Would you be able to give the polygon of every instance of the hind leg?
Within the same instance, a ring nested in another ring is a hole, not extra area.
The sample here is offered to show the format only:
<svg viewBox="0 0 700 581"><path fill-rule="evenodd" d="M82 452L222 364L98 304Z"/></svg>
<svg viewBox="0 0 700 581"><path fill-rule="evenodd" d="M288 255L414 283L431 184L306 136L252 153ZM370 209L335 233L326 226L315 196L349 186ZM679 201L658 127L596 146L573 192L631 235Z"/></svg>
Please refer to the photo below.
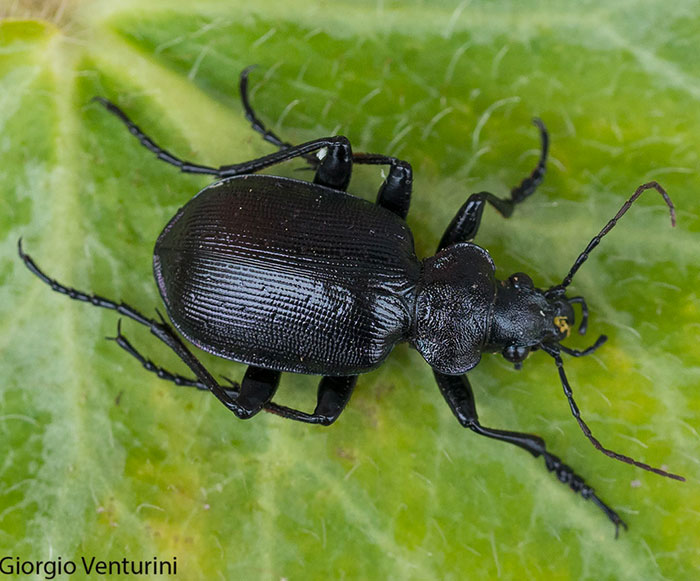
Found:
<svg viewBox="0 0 700 581"><path fill-rule="evenodd" d="M358 376L323 377L319 383L316 408L312 414L277 404L271 401L279 382L280 373L249 366L241 386L230 380L231 388L224 388L228 396L237 399L240 405L242 399L251 403L247 407L256 413L261 410L289 419L306 423L326 425L331 425L339 416L349 401ZM117 336L113 338L119 346L139 361L144 368L161 378L177 385L192 387L205 391L210 388L200 381L172 373L157 365L142 355L122 334L119 325ZM244 396L244 389L248 394Z"/></svg>
<svg viewBox="0 0 700 581"><path fill-rule="evenodd" d="M412 170L410 165L406 162L393 157L376 154L357 153L353 154L348 147L347 151L350 155L352 163L370 165L389 165L389 174L380 188L377 199L377 204L388 209L401 217L405 218L409 210L412 185ZM248 75L255 66L250 66L243 70L240 76L240 94L246 118L251 124L252 129L261 135L264 140L274 145L281 150L285 150L295 147L292 143L283 140L276 134L268 129L252 108L248 96ZM324 171L319 167L321 163L317 156L303 155L302 157L317 171L315 182L339 189L345 190L348 183L333 176L329 179L322 174L328 174L330 167ZM333 171L343 172L342 165L348 163L336 158ZM349 182L349 168L346 175ZM342 187L335 186L336 183L340 183ZM323 164L328 160L324 157Z"/></svg>
<svg viewBox="0 0 700 581"><path fill-rule="evenodd" d="M258 412L270 399L274 393L279 376L278 372L253 368L245 375L248 379L235 398L231 390L219 384L207 370L201 362L186 346L170 325L160 315L160 320L148 318L127 303L118 303L101 296L87 293L68 287L47 276L36 264L30 256L23 252L20 238L18 245L18 252L26 267L43 282L57 292L75 300L89 303L97 307L113 310L147 327L153 334L170 348L191 370L199 381L208 389L231 411L239 418L246 419Z"/></svg>

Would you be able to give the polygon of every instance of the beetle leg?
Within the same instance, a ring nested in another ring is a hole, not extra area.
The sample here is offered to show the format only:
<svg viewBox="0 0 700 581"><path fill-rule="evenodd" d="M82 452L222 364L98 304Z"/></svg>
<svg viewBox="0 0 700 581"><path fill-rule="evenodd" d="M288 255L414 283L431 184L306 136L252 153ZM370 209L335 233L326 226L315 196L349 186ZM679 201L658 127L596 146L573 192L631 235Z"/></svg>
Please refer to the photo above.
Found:
<svg viewBox="0 0 700 581"><path fill-rule="evenodd" d="M191 173L212 175L222 178L250 174L285 161L300 157L306 158L324 148L342 148L348 142L346 138L341 136L327 137L314 140L295 146L246 162L223 166L218 168L197 164L182 160L158 145L149 137L116 105L108 100L101 97L95 97L93 100L101 104L111 113L121 120L142 145L155 154L159 159L177 167L184 173Z"/></svg>
<svg viewBox="0 0 700 581"><path fill-rule="evenodd" d="M529 176L528 176L517 186L510 191L510 199L513 205L521 202L528 197L533 194L538 186L544 178L549 145L549 134L543 122L538 118L534 118L533 122L540 131L541 147L540 157L536 166Z"/></svg>
<svg viewBox="0 0 700 581"><path fill-rule="evenodd" d="M405 219L409 209L412 184L412 170L410 164L399 159L383 155L358 153L352 156L352 161L356 163L378 165L390 165L390 172L378 193L377 204L386 208ZM351 166L345 159L338 159L331 164L327 164L328 156L320 163L316 156L309 154L301 155L313 168L318 170L314 182L337 189L345 190L349 181ZM292 143L284 141L277 135L266 127L253 110L248 97L248 77L250 72L257 65L253 65L245 68L240 74L239 83L240 94L246 118L251 124L252 129L261 135L264 140L276 146L281 150L285 150L295 147ZM343 151L339 150L335 153L343 155ZM342 178L347 175L346 181Z"/></svg>
<svg viewBox="0 0 700 581"><path fill-rule="evenodd" d="M349 400L355 386L357 380L357 376L327 376L322 378L319 384L317 398L317 404L311 418L318 418L318 422L326 426L332 424L339 416L344 409Z"/></svg>
<svg viewBox="0 0 700 581"><path fill-rule="evenodd" d="M374 165L390 165L389 174L384 181L378 193L376 204L389 210L403 219L405 219L409 210L411 198L413 178L412 167L408 162L392 157L379 154L363 153L354 153L353 162L357 164Z"/></svg>
<svg viewBox="0 0 700 581"><path fill-rule="evenodd" d="M261 408L265 411L289 419L306 423L326 425L331 425L339 416L349 401L358 376L329 377L323 378L319 384L317 406L312 414L277 404L268 400ZM160 378L180 386L192 387L202 391L209 391L209 387L200 381L169 372L141 354L128 340L121 332L121 328L119 324L117 336L108 338L114 341L123 349L139 361L145 369L155 374ZM225 378L231 384L231 388L223 388L228 396L233 399L238 398L240 387L237 383Z"/></svg>
<svg viewBox="0 0 700 581"><path fill-rule="evenodd" d="M284 141L272 131L267 128L254 111L250 103L248 96L248 78L250 71L256 67L256 65L247 66L240 74L239 81L239 87L240 95L246 118L250 123L253 130L262 136L264 140L282 150L294 147L292 143ZM314 170L319 166L319 160L314 154L306 154L302 156Z"/></svg>
<svg viewBox="0 0 700 581"><path fill-rule="evenodd" d="M349 149L349 143L346 137L342 136L331 136L317 139L249 161L220 167L217 175L222 178L254 173L271 166L289 160L300 157L304 157L305 154L317 152L325 148L329 151L335 151L342 155L342 149L344 151L346 143Z"/></svg>
<svg viewBox="0 0 700 581"><path fill-rule="evenodd" d="M276 391L281 377L281 372L262 368L250 365L247 369L243 379L241 383L239 396L235 399L237 405L248 412L250 417L258 413L269 402Z"/></svg>
<svg viewBox="0 0 700 581"><path fill-rule="evenodd" d="M412 189L412 167L408 162L392 159L389 174L383 183L378 193L377 204L388 209L403 219L405 219L408 213L410 205Z"/></svg>
<svg viewBox="0 0 700 581"><path fill-rule="evenodd" d="M261 135L264 140L281 149L287 149L293 147L293 144L284 141L273 132L268 129L255 113L249 101L248 94L248 79L249 73L258 65L251 65L242 70L239 77L239 91L246 118L250 123L253 130Z"/></svg>
<svg viewBox="0 0 700 581"><path fill-rule="evenodd" d="M316 408L312 414L288 407L274 404L265 407L265 411L278 415L285 418L306 423L328 426L337 419L345 407L349 400L357 380L357 376L325 376L320 380L318 391Z"/></svg>
<svg viewBox="0 0 700 581"><path fill-rule="evenodd" d="M342 191L346 190L351 177L353 160L351 145L348 139L339 135L333 144L326 147L315 174L314 183Z"/></svg>
<svg viewBox="0 0 700 581"><path fill-rule="evenodd" d="M408 174L408 193L404 195L398 195L399 198L410 198L411 168L408 164L399 160L385 156L370 154L352 154L350 143L347 139L343 138L339 142L326 148L323 157L307 153L300 154L316 171L314 183L340 190L345 191L349 183L351 175L353 162L369 164L391 164L390 174L380 192L380 199L387 197L396 197L392 190L400 187L406 180L404 175ZM251 123L251 127L267 141L283 151L296 148L292 143L284 141L273 132L268 129L255 113L248 99L248 75L255 65L246 68L241 72L239 85L241 98L247 120ZM403 214L396 212L404 218L408 210L408 199ZM382 194L388 185L390 189L386 194ZM378 201L380 205L384 204Z"/></svg>
<svg viewBox="0 0 700 581"><path fill-rule="evenodd" d="M541 152L539 160L534 170L517 186L511 190L510 198L506 199L500 198L488 192L482 192L471 195L455 216L442 237L438 248L441 249L459 242L464 242L473 240L477 233L486 203L490 203L497 211L507 218L511 216L516 204L521 202L534 193L538 185L542 182L545 173L549 142L548 133L542 121L534 118L534 123L539 128L541 139Z"/></svg>
<svg viewBox="0 0 700 581"><path fill-rule="evenodd" d="M617 538L620 525L627 530L627 525L613 509L606 505L573 469L562 462L560 458L548 452L544 440L538 436L524 433L492 429L483 426L479 423L472 389L466 376L450 376L434 372L438 384L442 394L456 417L463 427L469 428L478 434L515 445L526 450L535 457L544 457L546 467L550 472L554 472L559 481L567 485L575 492L579 493L586 499L592 500L606 515L614 525Z"/></svg>
<svg viewBox="0 0 700 581"><path fill-rule="evenodd" d="M330 425L336 420L344 409L349 400L355 386L357 380L357 376L327 376L322 378L319 384L317 398L317 404L312 417L320 418L320 422L324 425Z"/></svg>
<svg viewBox="0 0 700 581"><path fill-rule="evenodd" d="M136 309L125 303L118 303L96 294L89 294L61 284L48 276L40 269L29 255L24 253L22 247L20 238L18 242L18 254L30 271L55 291L75 300L86 302L98 307L114 310L123 315L149 328L152 333L175 352L178 356L191 370L199 381L205 385L223 404L239 418L246 419L252 416L259 408L255 409L260 399L265 399L259 395L264 388L270 391L271 376L251 372L250 392L246 394L242 405L238 405L238 398L232 398L228 390L217 382L199 360L186 346L168 323L160 315L160 321L146 317ZM259 383L264 383L263 387L255 387Z"/></svg>
<svg viewBox="0 0 700 581"><path fill-rule="evenodd" d="M453 218L443 236L438 246L438 251L457 243L472 241L475 237L481 222L483 211L487 202L497 209L503 216L508 217L512 214L513 203L507 200L502 199L486 191L470 195L468 199Z"/></svg>
<svg viewBox="0 0 700 581"><path fill-rule="evenodd" d="M215 175L219 175L219 170L213 167L205 166L182 160L158 145L147 135L116 105L107 99L100 97L93 97L93 101L99 103L103 106L111 113L121 120L124 125L128 128L129 132L137 138L141 144L157 156L157 158L177 167L184 173L189 173Z"/></svg>
<svg viewBox="0 0 700 581"><path fill-rule="evenodd" d="M265 411L289 419L306 423L326 425L332 424L339 416L348 402L357 380L357 376L344 376L342 377L324 377L319 384L317 406L312 414L277 404L268 400L261 408ZM114 341L124 350L139 361L146 370L155 374L160 378L180 386L192 387L202 391L209 391L209 387L200 381L173 373L157 365L151 360L143 356L128 340L121 332L121 324L119 324L117 336L108 338ZM231 388L223 388L228 396L233 399L238 398L241 386L225 377L230 384Z"/></svg>
<svg viewBox="0 0 700 581"><path fill-rule="evenodd" d="M390 172L378 193L377 204L386 208L405 219L409 209L412 184L412 169L408 163L392 157L382 155L358 153L353 155L352 160L355 163L379 165L390 165ZM264 140L274 145L281 150L285 150L295 147L292 143L284 141L276 134L267 128L253 110L248 97L248 77L250 72L256 65L245 67L239 78L239 86L241 98L246 118L251 124L252 129L261 135ZM345 190L350 177L351 165L345 169L346 161L337 162L325 169L327 156L321 164L316 156L309 154L301 155L313 168L318 170L314 182L338 189ZM343 181L342 176L347 174L347 181ZM330 171L331 179L325 177Z"/></svg>
<svg viewBox="0 0 700 581"><path fill-rule="evenodd" d="M156 374L159 378L173 383L179 386L192 387L202 391L209 391L209 388L203 383L197 380L173 373L157 365L151 360L142 355L128 340L121 332L121 319L119 320L117 335L114 337L107 337L107 339L115 341L120 347L139 361L146 370ZM239 394L239 385L231 381L232 388L224 388L228 396L232 398L237 398Z"/></svg>

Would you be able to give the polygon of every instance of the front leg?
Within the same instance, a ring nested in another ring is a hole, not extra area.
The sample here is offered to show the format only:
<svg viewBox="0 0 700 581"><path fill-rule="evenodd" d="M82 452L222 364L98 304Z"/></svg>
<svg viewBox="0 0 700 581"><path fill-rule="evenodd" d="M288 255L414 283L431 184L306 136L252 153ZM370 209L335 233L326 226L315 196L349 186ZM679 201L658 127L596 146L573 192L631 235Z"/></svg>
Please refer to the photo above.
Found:
<svg viewBox="0 0 700 581"><path fill-rule="evenodd" d="M595 494L594 489L587 485L582 478L578 475L558 457L548 452L544 440L538 436L525 433L492 429L481 425L478 419L473 392L466 376L451 376L434 372L439 387L450 408L462 426L468 428L481 435L515 445L529 452L535 457L544 456L545 466L550 472L554 472L560 482L568 485L573 491L578 493L586 499L592 500L606 515L615 526L615 535L617 538L620 525L627 530L627 525L614 510L607 505Z"/></svg>
<svg viewBox="0 0 700 581"><path fill-rule="evenodd" d="M471 195L455 216L445 232L440 242L438 250L457 243L471 241L475 238L479 227L484 209L487 203L491 204L497 211L507 218L511 216L515 206L534 193L537 187L542 181L544 177L548 152L549 139L547 130L541 120L535 118L534 122L540 131L541 141L541 151L539 160L534 170L517 186L511 190L509 198L500 198L488 192L482 192Z"/></svg>

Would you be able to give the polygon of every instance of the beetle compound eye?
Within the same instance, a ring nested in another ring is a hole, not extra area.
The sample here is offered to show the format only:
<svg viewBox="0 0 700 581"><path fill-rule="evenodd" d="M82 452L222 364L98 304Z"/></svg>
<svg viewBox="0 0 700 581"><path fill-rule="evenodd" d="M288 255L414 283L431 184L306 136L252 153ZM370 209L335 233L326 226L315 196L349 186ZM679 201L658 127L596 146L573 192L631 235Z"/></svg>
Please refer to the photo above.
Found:
<svg viewBox="0 0 700 581"><path fill-rule="evenodd" d="M510 282L514 288L534 288L534 284L530 276L524 273L519 272L514 274L509 277Z"/></svg>
<svg viewBox="0 0 700 581"><path fill-rule="evenodd" d="M520 346L512 345L508 345L503 351L503 357L510 362L517 363L521 362L526 359L530 352L529 348Z"/></svg>

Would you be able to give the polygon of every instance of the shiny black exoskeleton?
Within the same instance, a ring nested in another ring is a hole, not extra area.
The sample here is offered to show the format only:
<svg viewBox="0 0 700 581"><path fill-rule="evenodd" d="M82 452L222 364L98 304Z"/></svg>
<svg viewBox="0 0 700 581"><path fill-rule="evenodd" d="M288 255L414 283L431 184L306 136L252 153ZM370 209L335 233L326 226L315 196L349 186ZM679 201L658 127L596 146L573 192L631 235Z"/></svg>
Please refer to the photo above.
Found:
<svg viewBox="0 0 700 581"><path fill-rule="evenodd" d="M641 186L577 259L562 283L546 290L537 289L528 275L518 272L502 282L495 278L495 266L488 252L473 243L485 205L492 204L505 218L534 191L544 176L549 137L541 121L535 120L542 139L541 156L533 172L504 199L484 191L470 196L449 225L434 256L421 261L415 255L412 235L405 221L412 191L412 168L407 162L385 155L354 153L347 138L339 136L319 139L297 146L284 142L261 123L247 101L247 69L241 74L241 93L246 114L254 129L279 149L276 153L248 162L216 168L184 162L156 145L115 105L104 99L95 99L119 118L147 149L184 172L210 174L220 178L185 204L169 222L154 245L154 274L171 322L189 342L213 354L249 365L241 384L220 385L165 321L149 319L130 306L63 286L43 273L20 246L20 255L30 270L57 291L76 299L114 310L146 326L188 365L197 377L193 380L167 372L141 355L119 331L116 342L150 370L175 383L209 390L239 418L248 418L263 410L297 421L328 425L335 421L349 400L358 375L379 366L397 343L407 341L416 348L432 368L442 394L461 424L484 436L511 443L544 458L546 467L565 483L602 509L617 529L625 524L568 465L546 450L544 440L534 435L486 428L479 423L472 390L465 373L477 365L483 352L500 353L519 368L530 352L541 349L554 358L571 409L584 432L599 450L610 456L671 478L683 478L603 448L581 418L563 368L560 352L576 356L588 355L605 341L604 335L582 352L561 345L574 323L574 304L583 309L579 332L586 332L588 310L582 297L566 297L566 287L594 248L645 190L655 188L675 214L666 192L655 181ZM272 402L282 371L322 375L313 414L282 406ZM388 165L389 171L374 204L346 193L354 164ZM314 183L254 173L275 164L301 156L315 171Z"/></svg>

